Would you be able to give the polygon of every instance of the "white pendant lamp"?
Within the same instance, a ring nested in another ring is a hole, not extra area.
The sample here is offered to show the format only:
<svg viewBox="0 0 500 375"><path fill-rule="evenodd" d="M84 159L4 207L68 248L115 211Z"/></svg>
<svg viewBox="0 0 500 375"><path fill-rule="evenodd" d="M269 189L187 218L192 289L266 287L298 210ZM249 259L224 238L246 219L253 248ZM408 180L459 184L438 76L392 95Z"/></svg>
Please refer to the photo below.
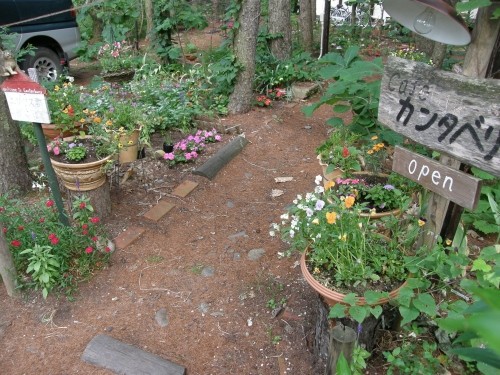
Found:
<svg viewBox="0 0 500 375"><path fill-rule="evenodd" d="M429 39L446 44L455 45L466 45L470 43L471 37L469 30L462 19L453 7L444 0L383 0L384 10L395 20L409 29Z"/></svg>

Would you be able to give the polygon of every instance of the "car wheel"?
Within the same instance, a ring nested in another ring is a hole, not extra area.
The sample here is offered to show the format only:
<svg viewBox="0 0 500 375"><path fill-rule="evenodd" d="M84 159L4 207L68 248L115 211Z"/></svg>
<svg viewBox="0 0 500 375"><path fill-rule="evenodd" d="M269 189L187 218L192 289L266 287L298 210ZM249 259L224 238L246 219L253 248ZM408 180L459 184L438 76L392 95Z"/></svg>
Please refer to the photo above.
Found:
<svg viewBox="0 0 500 375"><path fill-rule="evenodd" d="M27 56L23 64L24 69L31 68L36 68L40 79L45 79L49 81L56 81L62 71L62 67L58 55L52 50L48 48L44 47L38 47L35 52L34 56Z"/></svg>

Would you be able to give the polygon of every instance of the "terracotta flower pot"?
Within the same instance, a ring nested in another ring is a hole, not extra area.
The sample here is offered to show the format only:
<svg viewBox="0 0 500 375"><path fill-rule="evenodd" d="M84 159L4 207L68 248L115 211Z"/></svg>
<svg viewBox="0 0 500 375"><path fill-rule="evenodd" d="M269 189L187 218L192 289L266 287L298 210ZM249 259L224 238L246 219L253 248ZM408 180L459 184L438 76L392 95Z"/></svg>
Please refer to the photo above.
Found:
<svg viewBox="0 0 500 375"><path fill-rule="evenodd" d="M67 131L63 132L59 129L58 130L57 125L53 124L43 124L41 125L43 133L46 138L51 140L58 137L69 137L72 135L71 132Z"/></svg>
<svg viewBox="0 0 500 375"><path fill-rule="evenodd" d="M64 163L51 159L52 165L56 174L60 179L65 187L73 191L87 191L95 189L103 185L106 181L106 175L103 166L113 157L111 155L95 162L85 163ZM66 141L72 141L75 137L70 137L63 139ZM87 136L85 137L89 138L92 136Z"/></svg>
<svg viewBox="0 0 500 375"><path fill-rule="evenodd" d="M302 255L300 261L300 265L302 273L305 279L310 286L323 297L326 303L331 307L338 303L348 305L343 301L346 295L326 287L316 280L309 271L306 264L307 258L308 249ZM373 306L387 303L391 300L397 298L401 289L406 285L406 280L401 286L394 290L389 293L389 298L382 298L378 300L375 304L370 304ZM362 306L367 304L364 297L358 297L356 305Z"/></svg>
<svg viewBox="0 0 500 375"><path fill-rule="evenodd" d="M123 146L119 152L119 160L120 164L132 162L136 160L138 155L138 150L139 130L134 130L131 134L127 134L120 137L119 141Z"/></svg>

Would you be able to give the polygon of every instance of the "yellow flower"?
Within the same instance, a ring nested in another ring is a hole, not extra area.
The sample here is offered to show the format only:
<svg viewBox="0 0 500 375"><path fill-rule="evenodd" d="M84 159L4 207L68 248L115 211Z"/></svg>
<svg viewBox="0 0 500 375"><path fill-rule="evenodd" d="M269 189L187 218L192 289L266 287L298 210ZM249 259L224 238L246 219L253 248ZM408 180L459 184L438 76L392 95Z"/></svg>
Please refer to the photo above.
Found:
<svg viewBox="0 0 500 375"><path fill-rule="evenodd" d="M124 127L121 127L117 130L119 130L119 132L124 132Z"/></svg>
<svg viewBox="0 0 500 375"><path fill-rule="evenodd" d="M128 143L128 145L132 145L134 142L131 140L129 140Z"/></svg>
<svg viewBox="0 0 500 375"><path fill-rule="evenodd" d="M93 120L94 123L101 123L101 121L102 121L100 117L95 117Z"/></svg>
<svg viewBox="0 0 500 375"><path fill-rule="evenodd" d="M339 237L339 241L340 240L345 242L347 239L347 234L344 233L343 235L339 235L338 239Z"/></svg>
<svg viewBox="0 0 500 375"><path fill-rule="evenodd" d="M333 181L326 181L324 184L325 191L326 190L330 190L331 188L335 186L335 182Z"/></svg>
<svg viewBox="0 0 500 375"><path fill-rule="evenodd" d="M370 150L367 151L367 154L371 155L372 153L373 155L374 151L370 149Z"/></svg>
<svg viewBox="0 0 500 375"><path fill-rule="evenodd" d="M123 148L123 144L119 143L118 146L118 148L121 148L119 149Z"/></svg>
<svg viewBox="0 0 500 375"><path fill-rule="evenodd" d="M425 221L420 219L419 221L418 219L418 225L421 227L425 225Z"/></svg>
<svg viewBox="0 0 500 375"><path fill-rule="evenodd" d="M344 202L346 208L351 208L355 202L355 198L353 196L350 196L346 197L346 198Z"/></svg>
<svg viewBox="0 0 500 375"><path fill-rule="evenodd" d="M94 110L90 112L91 115L95 115L96 111Z"/></svg>
<svg viewBox="0 0 500 375"><path fill-rule="evenodd" d="M314 224L319 224L319 220L320 219L316 218L311 222Z"/></svg>
<svg viewBox="0 0 500 375"><path fill-rule="evenodd" d="M54 88L54 92L55 90L56 92L60 90L60 88L57 84Z"/></svg>
<svg viewBox="0 0 500 375"><path fill-rule="evenodd" d="M68 113L68 108L65 108L62 112L66 114Z"/></svg>
<svg viewBox="0 0 500 375"><path fill-rule="evenodd" d="M327 212L326 215L326 217L328 224L335 224L337 216L337 213L333 212Z"/></svg>
<svg viewBox="0 0 500 375"><path fill-rule="evenodd" d="M86 122L84 118L82 118L78 121L83 124L84 123Z"/></svg>
<svg viewBox="0 0 500 375"><path fill-rule="evenodd" d="M372 136L371 139L371 140L375 140L378 139L378 136L374 135L376 136Z"/></svg>
<svg viewBox="0 0 500 375"><path fill-rule="evenodd" d="M63 87L67 87L69 85L67 83L63 83Z"/></svg>
<svg viewBox="0 0 500 375"><path fill-rule="evenodd" d="M107 120L105 124L106 126L110 126L114 123L110 120Z"/></svg>
<svg viewBox="0 0 500 375"><path fill-rule="evenodd" d="M320 269L317 267L315 267L313 271L313 274L319 274L320 273Z"/></svg>
<svg viewBox="0 0 500 375"><path fill-rule="evenodd" d="M86 108L82 111L84 114L88 114L89 112L90 111Z"/></svg>
<svg viewBox="0 0 500 375"><path fill-rule="evenodd" d="M448 239L447 238L445 242L447 246L450 246L452 244L452 240Z"/></svg>

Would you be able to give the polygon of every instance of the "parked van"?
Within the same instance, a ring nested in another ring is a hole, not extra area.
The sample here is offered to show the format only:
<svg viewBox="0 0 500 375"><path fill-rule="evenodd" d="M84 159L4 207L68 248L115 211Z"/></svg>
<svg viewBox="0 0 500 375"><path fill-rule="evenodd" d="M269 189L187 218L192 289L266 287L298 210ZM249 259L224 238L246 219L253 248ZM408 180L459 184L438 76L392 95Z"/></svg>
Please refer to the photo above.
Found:
<svg viewBox="0 0 500 375"><path fill-rule="evenodd" d="M80 35L76 19L76 13L73 9L72 0L0 0L0 27L5 27L7 32L15 34L15 52L31 43L35 48L35 54L31 56L25 56L24 61L20 62L21 69L25 70L33 66L38 70L40 77L44 77L49 80L55 80L61 72L63 67L68 66L69 61L76 57L76 49L80 42Z"/></svg>

